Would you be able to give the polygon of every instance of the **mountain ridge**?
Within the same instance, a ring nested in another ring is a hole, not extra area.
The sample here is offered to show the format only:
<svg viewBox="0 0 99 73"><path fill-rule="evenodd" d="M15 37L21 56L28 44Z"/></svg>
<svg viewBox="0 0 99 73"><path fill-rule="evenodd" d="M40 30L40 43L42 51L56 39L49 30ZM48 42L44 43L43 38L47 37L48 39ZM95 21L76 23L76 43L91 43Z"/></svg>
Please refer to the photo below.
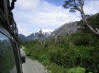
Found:
<svg viewBox="0 0 99 73"><path fill-rule="evenodd" d="M71 23L66 23L54 31L52 32L51 36L62 36L66 35L71 34L74 32L76 32L78 27L77 22L69 22Z"/></svg>
<svg viewBox="0 0 99 73"><path fill-rule="evenodd" d="M22 34L19 34L20 39L24 41L38 40L45 39L50 36L50 37L54 36L52 37L57 36L63 36L69 34L70 34L77 31L78 25L77 27L77 22L70 22L72 23L67 23L58 28L52 32L47 32L45 33L41 31L43 30L38 31L40 32L33 33L28 36L27 37ZM40 35L42 34L42 38L38 36Z"/></svg>

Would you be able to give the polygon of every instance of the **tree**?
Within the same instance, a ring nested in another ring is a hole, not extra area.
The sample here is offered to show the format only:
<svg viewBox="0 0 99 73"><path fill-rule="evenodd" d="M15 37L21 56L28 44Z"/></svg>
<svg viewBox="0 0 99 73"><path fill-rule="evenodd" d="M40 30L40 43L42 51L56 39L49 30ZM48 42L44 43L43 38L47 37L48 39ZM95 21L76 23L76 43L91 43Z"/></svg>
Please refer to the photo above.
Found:
<svg viewBox="0 0 99 73"><path fill-rule="evenodd" d="M80 12L81 16L83 21L92 32L99 36L99 30L96 26L95 28L91 26L88 22L85 14L84 10L83 6L84 8L84 0L66 0L63 6L65 7L63 8L70 8L70 12L75 12L76 10Z"/></svg>
<svg viewBox="0 0 99 73"><path fill-rule="evenodd" d="M43 45L43 41L42 43L43 37L44 36L41 29L38 33L39 40L42 46Z"/></svg>
<svg viewBox="0 0 99 73"><path fill-rule="evenodd" d="M41 44L41 46L46 47L46 43L44 42L46 42L45 38L46 34L43 33L41 29L38 33L39 40Z"/></svg>

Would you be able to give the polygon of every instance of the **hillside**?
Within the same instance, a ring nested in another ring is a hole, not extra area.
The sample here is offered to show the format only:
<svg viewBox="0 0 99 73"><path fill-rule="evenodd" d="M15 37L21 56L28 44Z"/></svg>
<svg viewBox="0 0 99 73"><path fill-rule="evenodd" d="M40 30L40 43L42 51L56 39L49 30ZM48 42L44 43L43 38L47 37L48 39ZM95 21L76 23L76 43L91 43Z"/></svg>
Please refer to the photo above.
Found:
<svg viewBox="0 0 99 73"><path fill-rule="evenodd" d="M72 34L73 32L76 32L80 25L80 27L87 26L83 24L83 22L82 21L78 21L78 22L71 22L71 23L67 23L65 24L54 31L52 32L51 36L63 36L68 34ZM99 19L99 13L96 14L91 16L87 16L88 22L91 26L93 26L93 27L98 27L99 28L99 26L98 26L99 22L98 22L98 19ZM88 30L89 28L87 28ZM91 23L94 23L94 24ZM94 25L95 24L95 25Z"/></svg>
<svg viewBox="0 0 99 73"><path fill-rule="evenodd" d="M78 22L73 22L71 23L67 23L62 26L54 31L55 32L52 32L51 36L64 36L62 35L72 34L72 33L77 31L77 26L78 28L77 23Z"/></svg>
<svg viewBox="0 0 99 73"><path fill-rule="evenodd" d="M43 33L42 31L38 31L40 32L33 33L28 36L27 37L22 34L19 34L19 38L24 41L28 41L37 40L43 40L47 38L50 34L50 32Z"/></svg>
<svg viewBox="0 0 99 73"><path fill-rule="evenodd" d="M20 34L18 35L21 40L26 41L28 40L27 37L22 34Z"/></svg>
<svg viewBox="0 0 99 73"><path fill-rule="evenodd" d="M28 41L34 40L35 36L33 32L32 34L31 34L28 36L27 37Z"/></svg>

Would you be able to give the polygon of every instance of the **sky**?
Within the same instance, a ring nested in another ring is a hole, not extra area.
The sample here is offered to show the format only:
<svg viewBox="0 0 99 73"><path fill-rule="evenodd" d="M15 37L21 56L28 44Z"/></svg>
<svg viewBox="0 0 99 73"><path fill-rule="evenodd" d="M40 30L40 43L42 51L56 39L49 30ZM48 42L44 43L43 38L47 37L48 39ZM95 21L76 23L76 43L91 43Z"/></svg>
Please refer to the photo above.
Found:
<svg viewBox="0 0 99 73"><path fill-rule="evenodd" d="M79 12L74 13L70 13L69 10L70 9L65 9L61 6L63 5L65 0L17 0L16 4L15 5L15 9L13 10L15 21L16 21L19 33L20 34L25 34L23 35L27 36L40 30L41 29L45 32L51 32L58 28L66 23L77 21L79 21L81 19L80 14ZM90 2L87 0L85 0L85 4L84 9L85 13L90 15L95 14L99 12L99 0L90 0Z"/></svg>

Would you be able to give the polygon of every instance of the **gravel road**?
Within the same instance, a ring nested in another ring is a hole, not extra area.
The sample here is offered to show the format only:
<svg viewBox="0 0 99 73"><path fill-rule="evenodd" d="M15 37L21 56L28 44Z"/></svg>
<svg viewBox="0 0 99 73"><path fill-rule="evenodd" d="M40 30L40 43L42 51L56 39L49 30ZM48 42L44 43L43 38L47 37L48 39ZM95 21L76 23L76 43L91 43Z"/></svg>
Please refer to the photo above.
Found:
<svg viewBox="0 0 99 73"><path fill-rule="evenodd" d="M23 73L47 73L47 69L46 71L44 67L42 64L35 60L31 60L30 58L26 57L26 62L22 65L23 69ZM23 49L21 49L21 52L24 53Z"/></svg>
<svg viewBox="0 0 99 73"><path fill-rule="evenodd" d="M46 72L45 71L44 66L37 61L34 61L27 57L26 58L26 63L23 64L23 73L48 73Z"/></svg>

